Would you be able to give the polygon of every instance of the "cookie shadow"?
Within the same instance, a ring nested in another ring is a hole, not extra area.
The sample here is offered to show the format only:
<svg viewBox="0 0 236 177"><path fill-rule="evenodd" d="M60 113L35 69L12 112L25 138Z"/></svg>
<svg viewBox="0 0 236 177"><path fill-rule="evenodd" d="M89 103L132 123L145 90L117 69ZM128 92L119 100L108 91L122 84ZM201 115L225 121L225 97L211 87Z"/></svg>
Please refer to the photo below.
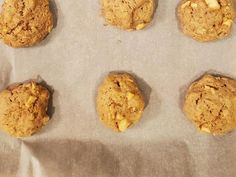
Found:
<svg viewBox="0 0 236 177"><path fill-rule="evenodd" d="M38 75L37 81L39 84L46 88L47 88L48 92L49 90L50 95L48 103L48 108L47 113L51 120L51 117L52 119L54 112L55 114L55 108L53 102L54 95L55 91L53 87L54 86L49 85L46 81L39 76Z"/></svg>
<svg viewBox="0 0 236 177"><path fill-rule="evenodd" d="M92 141L60 140L51 140L53 141L43 140L45 141L29 142L24 142L24 146L31 152L29 157L33 167L37 167L35 163L40 164L41 169L47 176L68 177L74 176L99 177L119 177L123 176L134 177L154 176L167 177L177 176L186 177L195 177L194 162L186 144L181 141L172 140L157 142L139 142L138 144L112 145L104 144L96 140ZM33 172L38 169L30 167Z"/></svg>
<svg viewBox="0 0 236 177"><path fill-rule="evenodd" d="M55 29L57 27L58 19L58 10L55 0L49 0L49 8L51 11L53 15L53 25Z"/></svg>
<svg viewBox="0 0 236 177"><path fill-rule="evenodd" d="M175 16L177 23L177 29L178 27L179 31L183 32L182 31L180 20L178 15L178 11L179 7L180 6L182 2L180 0L176 5L175 12Z"/></svg>
<svg viewBox="0 0 236 177"><path fill-rule="evenodd" d="M147 123L157 118L161 108L161 100L158 95L145 80L137 75L133 72L131 71L126 72L132 76L133 76L139 87L139 88L143 94L144 99L145 103L145 107L144 112L139 124L135 125L135 127L146 126Z"/></svg>
<svg viewBox="0 0 236 177"><path fill-rule="evenodd" d="M129 72L129 74L131 74L134 78L136 81L138 85L138 86L143 94L144 99L145 103L145 109L149 104L150 100L150 96L152 92L152 89L145 80L134 73L133 72Z"/></svg>
<svg viewBox="0 0 236 177"><path fill-rule="evenodd" d="M36 136L45 135L46 137L46 134L51 132L52 130L56 129L59 124L60 121L62 116L60 110L61 112L59 101L60 95L58 91L57 90L53 90L53 97L51 97L51 99L52 101L49 100L49 104L47 114L49 115L50 119L47 125L44 126L41 131L40 131L33 136Z"/></svg>
<svg viewBox="0 0 236 177"><path fill-rule="evenodd" d="M2 136L2 131L0 131L0 137L1 141L0 150L0 177L16 177L17 175L17 171L19 168L19 161L21 157L21 144L22 144L21 140L20 140L5 133Z"/></svg>
<svg viewBox="0 0 236 177"><path fill-rule="evenodd" d="M20 146L15 149L12 149L12 147L7 145L2 142L1 141L1 145L6 148L3 152L2 148L1 147L0 160L0 168L1 174L0 172L0 177L16 177L17 175L17 167L19 166L20 152Z"/></svg>
<svg viewBox="0 0 236 177"><path fill-rule="evenodd" d="M58 124L61 117L60 106L59 102L60 95L59 91L55 90L53 86L48 84L44 79L39 76L38 77L36 80L38 84L39 83L46 88L47 88L50 94L48 105L48 108L47 113L49 117L50 120L46 126L42 128L43 129L34 135L35 136L37 136L41 134L45 134L49 132L50 130L55 129L55 128ZM56 120L55 118L56 116Z"/></svg>
<svg viewBox="0 0 236 177"><path fill-rule="evenodd" d="M212 69L210 70L209 70L202 74L202 76L206 74L210 74L216 77L225 77L230 79L234 79L235 81L236 77L233 76L227 73L218 71Z"/></svg>
<svg viewBox="0 0 236 177"><path fill-rule="evenodd" d="M168 6L168 1L163 1L155 0L157 5L156 6L156 12L155 12L153 20L152 19L153 23L151 24L154 24L166 21L167 17L171 16L169 15L171 14L168 14L167 8L169 5Z"/></svg>
<svg viewBox="0 0 236 177"><path fill-rule="evenodd" d="M230 177L234 177L235 176L236 168L236 151L235 153L236 143L235 138L236 132L231 132L224 136L220 137L214 137L212 136L208 138L208 142L206 151L208 155L206 159L208 165L207 172L209 177L224 176Z"/></svg>
<svg viewBox="0 0 236 177"><path fill-rule="evenodd" d="M0 62L1 63L0 68L0 91L6 87L7 87L7 86L10 82L11 75L12 71L12 67L10 63L6 62Z"/></svg>
<svg viewBox="0 0 236 177"><path fill-rule="evenodd" d="M31 152L31 156L35 158L37 163L39 163L41 168L47 176L68 177L76 176L97 177L118 177L119 173L119 162L115 156L113 152L111 152L109 148L100 142L98 141L86 141L64 140L54 140L50 141L39 141L32 143L24 142L24 146ZM36 167L32 169L28 169L34 172L38 169ZM33 167L35 162L32 160Z"/></svg>
<svg viewBox="0 0 236 177"><path fill-rule="evenodd" d="M127 160L128 163L124 166L120 166L122 170L126 165L131 164L128 166L132 167L133 174L129 175L133 177L154 176L166 177L166 176L170 177L174 176L189 177L195 177L194 162L188 149L186 143L180 141L170 140L167 141L153 142L143 143L138 145L137 148L132 149L132 147L127 147L121 152L126 152L125 157L123 161ZM121 176L125 176L127 174L123 173ZM133 154L133 158L132 155L130 155Z"/></svg>
<svg viewBox="0 0 236 177"><path fill-rule="evenodd" d="M233 0L233 5L236 10L236 0ZM234 25L236 22L236 18L233 19Z"/></svg>

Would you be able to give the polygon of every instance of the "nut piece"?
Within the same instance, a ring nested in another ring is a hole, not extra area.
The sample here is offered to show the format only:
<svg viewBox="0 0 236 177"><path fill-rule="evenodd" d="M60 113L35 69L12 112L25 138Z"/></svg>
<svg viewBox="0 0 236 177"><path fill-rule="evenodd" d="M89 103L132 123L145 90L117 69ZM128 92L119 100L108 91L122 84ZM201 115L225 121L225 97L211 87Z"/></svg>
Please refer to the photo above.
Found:
<svg viewBox="0 0 236 177"><path fill-rule="evenodd" d="M118 124L119 129L122 133L123 132L128 128L130 124L127 119L125 119L121 120Z"/></svg>
<svg viewBox="0 0 236 177"><path fill-rule="evenodd" d="M213 9L214 10L220 9L220 5L218 1L219 0L205 0L205 1L209 8Z"/></svg>

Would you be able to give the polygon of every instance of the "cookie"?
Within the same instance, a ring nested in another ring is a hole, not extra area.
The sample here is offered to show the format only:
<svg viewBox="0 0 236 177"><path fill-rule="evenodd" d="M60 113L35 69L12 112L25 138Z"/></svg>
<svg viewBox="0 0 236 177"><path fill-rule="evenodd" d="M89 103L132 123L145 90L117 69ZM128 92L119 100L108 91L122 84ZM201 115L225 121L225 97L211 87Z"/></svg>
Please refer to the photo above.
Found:
<svg viewBox="0 0 236 177"><path fill-rule="evenodd" d="M140 30L146 27L151 21L153 17L156 7L156 5L155 0L101 0L102 12L103 17L104 16L105 20L107 23L118 27L119 28L130 31L135 30Z"/></svg>
<svg viewBox="0 0 236 177"><path fill-rule="evenodd" d="M28 47L33 45L41 41L52 31L53 27L53 17L50 11L49 6L49 0L5 0L3 5L3 9L0 15L0 38L8 45L12 47L18 48L23 47Z"/></svg>
<svg viewBox="0 0 236 177"><path fill-rule="evenodd" d="M235 9L232 0L182 0L178 7L178 16L180 24L181 30L182 28L183 33L189 36L198 41L204 42L216 40L221 39L229 35L231 31L232 24L235 17Z"/></svg>
<svg viewBox="0 0 236 177"><path fill-rule="evenodd" d="M229 78L223 77L217 77L210 75L205 75L199 80L193 83L188 90L185 99L184 107L184 111L187 116L195 125L199 130L215 135L222 135L227 133L235 129L236 125L236 81Z"/></svg>
<svg viewBox="0 0 236 177"><path fill-rule="evenodd" d="M132 125L140 120L141 117L144 110L145 105L143 97L141 92L139 89L137 84L134 79L131 75L124 73L119 74L109 74L104 80L98 89L96 101L97 105L97 111L99 115L101 121L108 127L112 129L117 132L123 132Z"/></svg>
<svg viewBox="0 0 236 177"><path fill-rule="evenodd" d="M49 116L47 115L48 103L50 94L48 90L42 86L32 81L33 82L18 85L13 87L10 87L0 92L0 128L4 131L12 136L17 137L25 137L30 136L40 130L43 126L47 124L49 120Z"/></svg>

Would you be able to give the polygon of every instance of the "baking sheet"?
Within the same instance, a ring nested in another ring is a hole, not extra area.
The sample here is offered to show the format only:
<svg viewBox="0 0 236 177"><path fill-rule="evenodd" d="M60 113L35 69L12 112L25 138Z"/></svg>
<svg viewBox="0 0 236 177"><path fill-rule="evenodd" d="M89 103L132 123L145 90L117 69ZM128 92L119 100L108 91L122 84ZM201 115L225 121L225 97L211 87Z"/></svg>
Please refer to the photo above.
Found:
<svg viewBox="0 0 236 177"><path fill-rule="evenodd" d="M103 25L104 21L100 14L98 1L92 0L72 0L68 1L54 0L53 10L57 17L56 27L46 40L34 47L22 49L12 49L0 43L0 89L11 83L37 78L38 75L54 88L53 101L55 111L49 124L38 133L32 137L19 140L0 132L0 177L118 177L236 177L236 131L222 137L216 137L199 133L194 127L184 116L181 110L181 101L186 86L207 71L221 73L236 78L236 29L235 25L231 36L224 40L207 43L198 43L185 36L178 30L175 11L178 0L159 0L158 7L152 24L146 30L135 32L124 32L113 27ZM146 108L142 119L138 124L124 133L118 134L106 128L99 122L95 109L95 97L97 86L105 75L111 71L127 71L135 74L149 103Z"/></svg>

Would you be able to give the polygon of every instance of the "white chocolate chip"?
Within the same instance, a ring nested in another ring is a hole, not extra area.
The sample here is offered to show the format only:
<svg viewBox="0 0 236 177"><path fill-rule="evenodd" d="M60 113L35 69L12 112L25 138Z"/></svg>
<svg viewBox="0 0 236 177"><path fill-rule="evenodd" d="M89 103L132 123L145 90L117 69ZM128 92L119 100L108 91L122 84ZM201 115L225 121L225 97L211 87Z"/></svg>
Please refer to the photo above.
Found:
<svg viewBox="0 0 236 177"><path fill-rule="evenodd" d="M220 9L220 5L218 1L219 0L205 0L205 1L209 8L215 10Z"/></svg>
<svg viewBox="0 0 236 177"><path fill-rule="evenodd" d="M144 28L145 26L145 24L144 23L140 23L142 24L139 24L136 26L136 30L140 30Z"/></svg>
<svg viewBox="0 0 236 177"><path fill-rule="evenodd" d="M233 21L229 19L229 20L224 21L223 24L224 25L231 27L233 22Z"/></svg>
<svg viewBox="0 0 236 177"><path fill-rule="evenodd" d="M34 104L37 99L38 98L34 96L30 96L26 103L25 102L25 106L29 108L30 107Z"/></svg>
<svg viewBox="0 0 236 177"><path fill-rule="evenodd" d="M215 89L209 86L205 85L204 87L206 87L204 88L210 90L212 94L215 94Z"/></svg>
<svg viewBox="0 0 236 177"><path fill-rule="evenodd" d="M130 92L129 93L128 91L127 96L128 101L132 99L134 96L134 94Z"/></svg>
<svg viewBox="0 0 236 177"><path fill-rule="evenodd" d="M205 127L201 127L201 131L208 133L212 133L211 132L209 129Z"/></svg>
<svg viewBox="0 0 236 177"><path fill-rule="evenodd" d="M118 120L123 120L124 118L122 115L118 114L116 116L117 121Z"/></svg>
<svg viewBox="0 0 236 177"><path fill-rule="evenodd" d="M128 128L130 124L127 119L125 119L121 120L119 123L118 121L118 126L120 131L123 132Z"/></svg>
<svg viewBox="0 0 236 177"><path fill-rule="evenodd" d="M204 34L208 31L204 28L200 27L196 30L196 33L200 34Z"/></svg>

